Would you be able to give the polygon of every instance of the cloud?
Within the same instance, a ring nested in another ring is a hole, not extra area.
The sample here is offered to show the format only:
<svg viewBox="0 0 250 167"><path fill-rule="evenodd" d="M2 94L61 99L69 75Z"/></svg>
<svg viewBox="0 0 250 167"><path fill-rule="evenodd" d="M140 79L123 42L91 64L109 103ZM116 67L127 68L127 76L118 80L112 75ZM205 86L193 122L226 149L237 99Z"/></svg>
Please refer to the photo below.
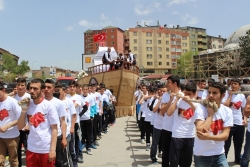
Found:
<svg viewBox="0 0 250 167"><path fill-rule="evenodd" d="M67 31L72 31L74 28L74 26L69 26L67 27L66 28Z"/></svg>
<svg viewBox="0 0 250 167"><path fill-rule="evenodd" d="M168 6L176 5L183 4L187 4L189 2L193 2L197 0L170 0L167 5Z"/></svg>
<svg viewBox="0 0 250 167"><path fill-rule="evenodd" d="M172 15L176 15L180 13L176 11L175 11L170 14Z"/></svg>
<svg viewBox="0 0 250 167"><path fill-rule="evenodd" d="M190 16L189 14L186 14L181 17L182 20L190 25L192 25L197 24L198 20L198 18Z"/></svg>
<svg viewBox="0 0 250 167"><path fill-rule="evenodd" d="M144 5L139 4L134 7L134 12L138 15L147 15L157 10L157 11L161 11L161 4L159 2L153 1L154 2L150 4L146 7L142 6Z"/></svg>
<svg viewBox="0 0 250 167"><path fill-rule="evenodd" d="M78 25L79 24L81 26L89 28L97 28L101 27L108 26L112 25L112 23L109 19L105 14L101 14L100 21L98 21L98 23L91 22L87 20L83 20L79 21Z"/></svg>
<svg viewBox="0 0 250 167"><path fill-rule="evenodd" d="M0 11L3 11L5 6L4 5L4 0L0 0Z"/></svg>

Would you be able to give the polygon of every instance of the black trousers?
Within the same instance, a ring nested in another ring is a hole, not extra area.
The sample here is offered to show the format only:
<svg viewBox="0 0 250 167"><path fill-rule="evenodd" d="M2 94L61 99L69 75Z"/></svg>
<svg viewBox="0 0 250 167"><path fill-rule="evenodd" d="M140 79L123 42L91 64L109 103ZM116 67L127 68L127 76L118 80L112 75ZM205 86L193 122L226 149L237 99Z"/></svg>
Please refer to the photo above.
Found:
<svg viewBox="0 0 250 167"><path fill-rule="evenodd" d="M151 126L150 122L146 121L144 121L145 125L146 138L146 142L147 144L150 143L150 136L152 133L152 124Z"/></svg>
<svg viewBox="0 0 250 167"><path fill-rule="evenodd" d="M110 113L108 112L105 114L103 114L103 131L107 131L108 124L110 123Z"/></svg>
<svg viewBox="0 0 250 167"><path fill-rule="evenodd" d="M63 149L62 146L62 135L61 135L57 137L56 152L56 162L55 166L58 167L69 167L70 163L69 165L68 153L67 149Z"/></svg>
<svg viewBox="0 0 250 167"><path fill-rule="evenodd" d="M77 123L75 123L74 130L74 135L75 139L74 137L75 141L75 146L76 160L79 156L79 142L78 144L79 141L79 137L77 132L79 128L80 130L79 124Z"/></svg>
<svg viewBox="0 0 250 167"><path fill-rule="evenodd" d="M170 152L170 148L171 140L172 132L170 131L162 130L161 136L162 146L162 167L170 167L169 156Z"/></svg>
<svg viewBox="0 0 250 167"><path fill-rule="evenodd" d="M89 149L90 149L90 146L92 142L91 140L92 128L92 122L89 118L89 120L81 120L80 123L81 128L82 132L82 144L86 144L86 148Z"/></svg>
<svg viewBox="0 0 250 167"><path fill-rule="evenodd" d="M146 128L145 117L141 117L140 120L140 127L141 135L141 139L145 139Z"/></svg>
<svg viewBox="0 0 250 167"><path fill-rule="evenodd" d="M98 118L99 116L98 121L98 135L101 135L102 130L103 132L102 119L102 115L99 115L98 113Z"/></svg>
<svg viewBox="0 0 250 167"><path fill-rule="evenodd" d="M98 134L98 128L99 116L97 115L95 115L92 122L93 128L92 142L94 142L95 141Z"/></svg>
<svg viewBox="0 0 250 167"><path fill-rule="evenodd" d="M170 166L173 167L178 167L179 164L180 166L181 167L190 167L192 163L193 150L194 142L194 138L173 138L171 139L170 152Z"/></svg>
<svg viewBox="0 0 250 167"><path fill-rule="evenodd" d="M27 148L27 136L29 132L30 131L27 131L19 130L20 134L20 138L18 147L18 151L17 151L18 153L18 155L19 167L23 166L22 165L22 146L23 144L26 150Z"/></svg>
<svg viewBox="0 0 250 167"><path fill-rule="evenodd" d="M234 147L235 159L236 161L240 161L241 157L241 152L243 141L244 141L245 127L244 125L233 125L235 126L231 127L229 136L227 140L226 139L224 147L225 151L226 158L227 157L231 144L231 140L233 136Z"/></svg>

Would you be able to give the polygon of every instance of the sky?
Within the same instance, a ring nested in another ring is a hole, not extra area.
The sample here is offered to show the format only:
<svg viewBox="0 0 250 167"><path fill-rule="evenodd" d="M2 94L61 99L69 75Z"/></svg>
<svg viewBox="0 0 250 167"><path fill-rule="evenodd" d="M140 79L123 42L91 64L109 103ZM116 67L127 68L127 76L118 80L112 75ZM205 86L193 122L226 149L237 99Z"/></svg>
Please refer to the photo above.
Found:
<svg viewBox="0 0 250 167"><path fill-rule="evenodd" d="M162 25L167 24L169 28L177 25L184 26L192 26L206 29L208 35L215 36L221 35L225 39L236 30L245 25L250 24L250 14L249 10L250 4L250 0L154 0L93 0L35 0L0 0L0 47L20 57L19 62L28 60L29 64L32 69L40 69L40 66L54 66L77 71L81 70L82 64L82 55L84 51L84 32L89 29L101 29L107 26L114 26L125 30L136 26L137 22L143 26L145 21L147 25L157 25L157 20Z"/></svg>

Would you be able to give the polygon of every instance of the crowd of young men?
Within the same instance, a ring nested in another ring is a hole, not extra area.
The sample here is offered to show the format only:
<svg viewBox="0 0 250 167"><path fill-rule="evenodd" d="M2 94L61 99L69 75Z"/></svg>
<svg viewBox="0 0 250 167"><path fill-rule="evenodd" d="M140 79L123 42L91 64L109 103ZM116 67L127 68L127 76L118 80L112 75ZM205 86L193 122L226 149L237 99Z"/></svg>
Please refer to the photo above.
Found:
<svg viewBox="0 0 250 167"><path fill-rule="evenodd" d="M96 149L100 144L96 141L101 139L103 135L108 132L107 127L115 123L115 119L114 110L108 112L102 103L109 105L114 109L115 98L109 90L105 88L105 84L101 82L100 86L94 85L80 85L76 82L72 81L67 85L56 83L52 80L48 79L44 81L40 79L33 79L27 86L25 78L18 78L16 82L16 88L13 93L8 95L5 91L5 86L0 83L0 166L5 166L5 162L6 154L9 154L10 167L18 167L22 166L22 147L24 147L26 156L26 166L29 167L77 167L79 163L83 163L83 151L85 147L88 155L92 155L91 148ZM25 98L29 103L21 103Z"/></svg>
<svg viewBox="0 0 250 167"><path fill-rule="evenodd" d="M184 85L180 83L180 79L176 76L172 75L167 78L166 85L164 84L150 86L142 85L138 86L138 90L134 94L136 101L136 115L137 121L141 135L141 143L145 145L145 135L146 137L146 151L150 150L150 157L153 163L157 164L158 158L162 158L162 167L190 167L193 159L196 167L208 167L215 166L228 167L227 156L231 145L232 137L234 144L234 162L244 167L248 167L250 156L250 124L247 125L247 119L250 114L250 96L246 97L244 94L240 94L242 83L240 79L230 79L228 86L220 82L216 82L212 79L208 80L208 85L204 79L198 82L190 81ZM247 127L244 152L241 156L241 151L244 140L245 130L246 125ZM205 105L198 103L198 100L203 101L209 101L211 105ZM212 106L216 103L217 109ZM152 136L152 144L150 141L150 136Z"/></svg>

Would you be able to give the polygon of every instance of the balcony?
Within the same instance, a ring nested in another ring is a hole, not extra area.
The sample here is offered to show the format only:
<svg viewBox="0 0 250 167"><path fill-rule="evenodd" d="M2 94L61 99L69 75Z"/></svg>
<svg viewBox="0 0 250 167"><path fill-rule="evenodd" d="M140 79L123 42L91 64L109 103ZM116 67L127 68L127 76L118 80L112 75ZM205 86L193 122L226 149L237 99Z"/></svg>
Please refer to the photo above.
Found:
<svg viewBox="0 0 250 167"><path fill-rule="evenodd" d="M207 36L205 32L198 32L198 36L206 37Z"/></svg>

